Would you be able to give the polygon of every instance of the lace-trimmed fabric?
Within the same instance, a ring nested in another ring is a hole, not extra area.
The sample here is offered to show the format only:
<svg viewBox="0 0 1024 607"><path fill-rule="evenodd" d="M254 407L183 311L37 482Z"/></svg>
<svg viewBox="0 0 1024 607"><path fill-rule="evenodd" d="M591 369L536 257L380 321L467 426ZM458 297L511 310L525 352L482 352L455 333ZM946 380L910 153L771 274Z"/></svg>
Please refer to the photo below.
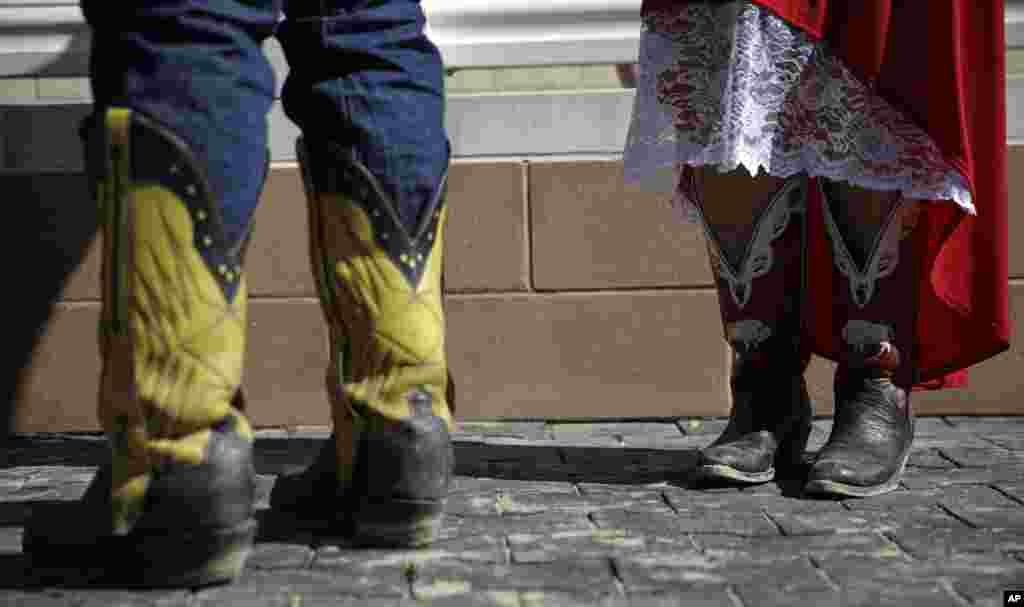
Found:
<svg viewBox="0 0 1024 607"><path fill-rule="evenodd" d="M976 213L965 177L945 160L938 147L923 130L862 83L822 44L768 11L746 1L729 2L694 2L645 14L640 51L640 72L633 115L625 151L626 179L673 192L682 166L714 165L724 173L742 166L753 175L761 169L772 175L785 178L801 172L870 189L902 192L906 198L953 201L970 214ZM676 201L694 219L692 204L677 190Z"/></svg>

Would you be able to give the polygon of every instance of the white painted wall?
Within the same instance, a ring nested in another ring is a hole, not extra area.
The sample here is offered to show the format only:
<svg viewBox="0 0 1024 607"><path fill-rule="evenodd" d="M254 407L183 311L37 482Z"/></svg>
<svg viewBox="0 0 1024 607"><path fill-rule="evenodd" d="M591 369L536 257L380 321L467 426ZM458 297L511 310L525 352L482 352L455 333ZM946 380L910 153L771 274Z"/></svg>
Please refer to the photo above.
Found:
<svg viewBox="0 0 1024 607"><path fill-rule="evenodd" d="M439 45L449 68L534 65L626 63L636 61L640 0L423 0L432 39ZM457 157L615 155L621 153L634 92L622 91L452 95L448 113L448 127ZM87 69L88 33L75 0L0 0L0 105L71 106L88 102L83 98L37 95L44 88L25 79L40 78L39 83L59 82L59 76L83 77ZM1024 143L1024 75L1011 74L1007 84L1009 143ZM295 128L276 106L269 118L273 160L292 160ZM1006 0L1008 47L1024 49L1024 0ZM17 121L40 119L38 127L54 133L73 132L73 126L50 129L64 114L78 116L80 108L68 107L67 111L18 111ZM49 137L13 137L0 114L0 138L14 148L55 145ZM277 44L269 43L268 53L279 76L287 70ZM46 159L48 154L24 154L25 157ZM5 75L10 86L5 95Z"/></svg>

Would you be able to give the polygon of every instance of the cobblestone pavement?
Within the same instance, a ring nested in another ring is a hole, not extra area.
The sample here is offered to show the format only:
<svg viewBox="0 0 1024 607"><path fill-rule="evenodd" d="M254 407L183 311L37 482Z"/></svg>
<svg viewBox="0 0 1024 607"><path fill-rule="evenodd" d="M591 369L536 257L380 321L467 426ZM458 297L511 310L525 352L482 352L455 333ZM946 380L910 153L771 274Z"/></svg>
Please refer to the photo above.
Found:
<svg viewBox="0 0 1024 607"><path fill-rule="evenodd" d="M671 422L573 424L553 423L464 423L457 437L458 474L441 540L428 549L412 551L354 549L340 540L264 529L241 579L232 585L189 591L131 591L82 585L80 571L35 571L20 552L22 525L33 504L78 498L104 455L104 441L97 436L23 436L12 439L0 454L0 605L178 606L237 605L304 607L315 605L411 605L421 603L476 606L587 605L675 605L768 607L773 605L926 606L1002 605L1003 589L1024 588L1024 418L920 418L914 452L899 490L884 497L839 501L801 498L798 484L772 483L750 488L692 486L685 477L699 449L723 428L725 420L684 419ZM267 496L277 474L302 468L313 457L326 433L262 431L257 442L261 516L267 521ZM818 421L812 439L812 451L827 437L829 421Z"/></svg>

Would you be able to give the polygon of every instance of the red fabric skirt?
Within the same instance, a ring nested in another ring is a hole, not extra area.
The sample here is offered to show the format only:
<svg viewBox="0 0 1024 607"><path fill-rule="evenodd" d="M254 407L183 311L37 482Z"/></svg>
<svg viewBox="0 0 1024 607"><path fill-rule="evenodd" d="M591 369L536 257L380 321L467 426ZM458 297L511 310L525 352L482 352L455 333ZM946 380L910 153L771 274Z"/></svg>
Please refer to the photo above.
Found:
<svg viewBox="0 0 1024 607"><path fill-rule="evenodd" d="M968 183L977 215L971 217L955 204L923 204L917 244L922 279L917 287L916 359L921 388L957 387L965 384L967 367L1008 349L1011 330L1008 309L1006 141L1004 8L1001 0L751 0L828 45L860 80L921 127L936 143L951 166L959 168ZM820 296L833 293L832 282L839 280L826 234L818 189L813 187L809 210L811 314L806 321L816 353L836 360L840 346L832 304ZM644 9L685 4L684 0L645 0Z"/></svg>

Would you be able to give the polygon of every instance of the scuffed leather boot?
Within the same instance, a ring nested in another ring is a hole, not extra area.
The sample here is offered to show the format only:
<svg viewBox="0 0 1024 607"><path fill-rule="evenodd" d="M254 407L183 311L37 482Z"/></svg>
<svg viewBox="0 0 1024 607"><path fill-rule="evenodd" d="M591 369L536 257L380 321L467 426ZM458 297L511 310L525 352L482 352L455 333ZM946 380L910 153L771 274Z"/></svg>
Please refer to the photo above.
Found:
<svg viewBox="0 0 1024 607"><path fill-rule="evenodd" d="M101 115L86 138L89 170L101 209L104 234L103 303L100 337L103 365L99 401L100 421L110 441L110 461L100 469L80 502L35 511L25 528L24 549L36 565L59 564L104 568L104 579L127 585L189 587L227 581L240 574L255 535L252 431L239 408L246 322L246 285L242 270L244 242L228 242L203 171L184 142L154 122L128 110L114 108Z"/></svg>
<svg viewBox="0 0 1024 607"><path fill-rule="evenodd" d="M859 204L860 200L849 200L849 189L826 182L822 184L824 217L841 277L832 298L836 307L837 331L842 338L843 352L835 377L835 414L831 433L810 471L805 488L807 493L844 497L868 497L896 490L912 446L914 427L909 395L915 374L912 357L919 262L914 253L914 238L908 238L916 224L916 205L907 203L897 194L888 195L881 208L883 221L873 239L870 233L860 235L860 248L849 236L866 228L857 224L844 205Z"/></svg>
<svg viewBox="0 0 1024 607"><path fill-rule="evenodd" d="M695 474L701 479L749 483L772 481L780 470L790 471L801 462L811 427L812 410L803 375L810 356L801 349L801 308L803 295L804 217L806 181L801 175L791 178L771 198L756 218L750 240L745 243L745 253L735 263L730 261L717 232L722 228L710 220L691 171L684 173L680 186L694 205L705 230L717 286L725 333L734 355L731 380L732 408L729 422L723 433L700 454Z"/></svg>
<svg viewBox="0 0 1024 607"><path fill-rule="evenodd" d="M292 513L301 522L350 535L357 544L415 546L433 541L438 531L455 462L449 433L453 424L446 388L448 384L441 286L444 214L444 182L412 231L399 220L394 202L387 197L374 176L343 147L307 139L298 142L310 211L311 258L330 335L332 357L326 380L334 425L332 437L311 467L300 474L279 479L271 495L272 508Z"/></svg>

